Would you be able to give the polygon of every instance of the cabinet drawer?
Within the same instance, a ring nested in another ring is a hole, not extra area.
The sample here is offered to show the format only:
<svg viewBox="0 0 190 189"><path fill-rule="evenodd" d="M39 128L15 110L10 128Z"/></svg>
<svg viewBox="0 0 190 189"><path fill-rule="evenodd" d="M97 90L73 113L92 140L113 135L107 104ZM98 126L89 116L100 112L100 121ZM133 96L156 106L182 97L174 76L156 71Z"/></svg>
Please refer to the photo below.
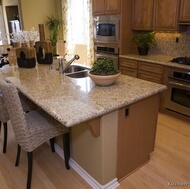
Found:
<svg viewBox="0 0 190 189"><path fill-rule="evenodd" d="M120 66L124 67L133 68L137 68L137 61L125 59L120 59Z"/></svg>
<svg viewBox="0 0 190 189"><path fill-rule="evenodd" d="M138 74L138 78L153 82L157 83L162 84L163 77L162 76L162 75L157 74L144 71L139 70Z"/></svg>
<svg viewBox="0 0 190 189"><path fill-rule="evenodd" d="M159 65L149 64L150 63L139 62L139 70L148 71L148 72L162 74L163 72L163 66Z"/></svg>
<svg viewBox="0 0 190 189"><path fill-rule="evenodd" d="M121 74L128 75L128 76L137 77L137 70L135 69L123 67L121 66L120 68Z"/></svg>

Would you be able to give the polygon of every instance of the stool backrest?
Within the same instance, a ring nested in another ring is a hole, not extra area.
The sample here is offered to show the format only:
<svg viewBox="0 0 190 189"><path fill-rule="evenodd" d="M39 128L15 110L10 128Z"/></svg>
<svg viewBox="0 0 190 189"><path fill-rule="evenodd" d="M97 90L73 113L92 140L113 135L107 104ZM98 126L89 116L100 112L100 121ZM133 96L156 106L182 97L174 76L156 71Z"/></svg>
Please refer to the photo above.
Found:
<svg viewBox="0 0 190 189"><path fill-rule="evenodd" d="M7 110L7 109L3 100L2 94L0 89L0 121L5 123L6 122L9 120L9 116ZM0 81L4 81L4 78L1 72L0 73Z"/></svg>
<svg viewBox="0 0 190 189"><path fill-rule="evenodd" d="M0 80L0 90L2 93L3 100L5 104L11 121L15 135L16 138L19 144L22 146L22 143L28 141L29 135L25 114L23 110L19 96L16 87L11 84L12 83L7 83L6 81Z"/></svg>

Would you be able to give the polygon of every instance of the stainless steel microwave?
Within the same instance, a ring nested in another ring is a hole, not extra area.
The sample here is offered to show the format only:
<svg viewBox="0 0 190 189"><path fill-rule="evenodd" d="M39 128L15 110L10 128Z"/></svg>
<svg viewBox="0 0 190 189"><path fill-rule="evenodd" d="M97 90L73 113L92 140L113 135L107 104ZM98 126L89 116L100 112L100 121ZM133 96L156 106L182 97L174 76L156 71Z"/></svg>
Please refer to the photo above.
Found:
<svg viewBox="0 0 190 189"><path fill-rule="evenodd" d="M111 43L119 43L119 25L120 19L118 15L102 15L100 16L95 16L94 19L94 42Z"/></svg>

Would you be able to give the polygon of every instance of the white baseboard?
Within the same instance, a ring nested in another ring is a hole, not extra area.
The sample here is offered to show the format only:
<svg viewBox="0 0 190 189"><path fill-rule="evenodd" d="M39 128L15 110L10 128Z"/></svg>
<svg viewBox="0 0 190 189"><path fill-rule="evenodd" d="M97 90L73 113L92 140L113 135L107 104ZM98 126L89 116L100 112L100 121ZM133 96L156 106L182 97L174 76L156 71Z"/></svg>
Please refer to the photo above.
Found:
<svg viewBox="0 0 190 189"><path fill-rule="evenodd" d="M114 179L108 183L104 185L102 185L98 182L90 175L80 166L71 158L70 159L69 164L83 179L94 189L116 189L119 185L118 181L117 183L117 178ZM55 150L58 155L64 159L64 154L62 149L56 144L55 145Z"/></svg>

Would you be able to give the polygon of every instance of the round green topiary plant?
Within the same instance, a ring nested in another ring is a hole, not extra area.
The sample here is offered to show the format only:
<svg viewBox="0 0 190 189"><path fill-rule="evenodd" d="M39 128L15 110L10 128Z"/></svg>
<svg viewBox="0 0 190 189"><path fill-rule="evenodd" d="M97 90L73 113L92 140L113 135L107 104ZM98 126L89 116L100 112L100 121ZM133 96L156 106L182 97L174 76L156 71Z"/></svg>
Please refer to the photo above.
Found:
<svg viewBox="0 0 190 189"><path fill-rule="evenodd" d="M90 72L90 74L97 75L105 76L110 75L114 75L119 73L120 72L116 69L114 61L112 59L105 57L101 58L100 58L95 61Z"/></svg>

